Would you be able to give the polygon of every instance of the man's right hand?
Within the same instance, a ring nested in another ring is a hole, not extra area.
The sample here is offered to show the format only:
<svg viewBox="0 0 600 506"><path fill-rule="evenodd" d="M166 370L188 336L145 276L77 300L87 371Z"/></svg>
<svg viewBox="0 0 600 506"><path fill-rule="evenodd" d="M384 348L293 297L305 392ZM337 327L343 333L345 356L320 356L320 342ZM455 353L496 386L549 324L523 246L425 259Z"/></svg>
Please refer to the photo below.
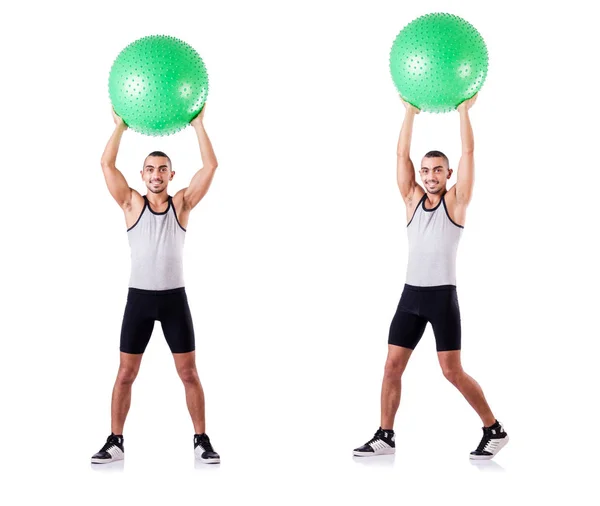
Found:
<svg viewBox="0 0 600 506"><path fill-rule="evenodd" d="M206 103L205 103L202 108L200 112L190 121L190 124L194 127L203 125L203 121L204 115L206 108Z"/></svg>
<svg viewBox="0 0 600 506"><path fill-rule="evenodd" d="M418 108L407 102L400 96L401 101L405 107L407 112L411 112L415 114L419 114L421 112Z"/></svg>
<svg viewBox="0 0 600 506"><path fill-rule="evenodd" d="M111 108L111 110L114 122L117 127L121 127L126 130L128 127L124 121L121 117L117 115L113 108Z"/></svg>

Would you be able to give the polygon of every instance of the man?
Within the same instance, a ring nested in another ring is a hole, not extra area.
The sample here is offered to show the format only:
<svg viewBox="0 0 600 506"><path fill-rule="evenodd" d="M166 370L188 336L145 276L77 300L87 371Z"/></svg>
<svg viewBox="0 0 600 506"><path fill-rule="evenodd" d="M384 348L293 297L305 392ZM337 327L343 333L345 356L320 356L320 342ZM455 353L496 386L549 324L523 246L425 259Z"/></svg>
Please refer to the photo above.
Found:
<svg viewBox="0 0 600 506"><path fill-rule="evenodd" d="M478 383L463 371L460 358L461 340L460 316L456 288L456 251L465 220L466 210L472 196L474 177L474 139L468 111L476 100L475 96L459 105L462 152L459 164L456 184L447 191L446 184L453 172L445 155L438 151L430 151L422 158L420 173L423 186L417 184L413 164L410 158L410 148L414 118L420 111L403 100L406 112L399 139L397 154L397 178L400 191L406 205L408 226L409 256L405 286L389 332L388 349L381 394L381 424L374 437L364 445L354 450L355 456L371 456L395 453L394 419L400 402L402 374L413 351L424 332L427 322L431 323L435 335L438 358L445 377L459 390L481 418L483 425L483 437L478 447L470 455L470 459L492 459L508 441L507 433L494 416Z"/></svg>
<svg viewBox="0 0 600 506"><path fill-rule="evenodd" d="M184 286L182 261L184 241L190 212L207 193L217 167L217 160L203 124L204 109L191 123L197 134L203 167L195 174L188 187L179 191L172 197L167 194L168 183L175 177L170 158L164 153L156 151L147 156L140 175L148 191L145 196L130 188L121 172L116 168L115 163L122 135L127 128L123 120L113 112L116 127L106 147L101 160L102 169L110 193L124 211L131 252L131 274L127 302L123 318L120 342L120 364L112 395L111 418L111 433L102 449L92 457L92 463L100 464L124 459L123 428L130 405L132 385L138 373L143 354L151 336L155 320L160 321L167 342L173 355L177 371L184 385L187 404L195 429L194 450L196 458L206 463L219 463L220 459L205 432L204 395L195 364L195 342L193 325Z"/></svg>

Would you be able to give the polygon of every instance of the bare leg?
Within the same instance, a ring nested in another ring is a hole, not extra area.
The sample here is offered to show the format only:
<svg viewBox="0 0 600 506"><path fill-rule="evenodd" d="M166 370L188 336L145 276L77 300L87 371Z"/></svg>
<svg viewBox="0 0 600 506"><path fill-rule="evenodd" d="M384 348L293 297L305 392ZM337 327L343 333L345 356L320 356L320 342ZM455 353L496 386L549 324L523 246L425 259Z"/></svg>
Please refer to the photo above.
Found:
<svg viewBox="0 0 600 506"><path fill-rule="evenodd" d="M381 428L390 430L393 429L395 416L399 406L401 394L401 378L413 350L404 347L392 345L388 345L388 354L385 366L381 394Z"/></svg>
<svg viewBox="0 0 600 506"><path fill-rule="evenodd" d="M495 418L484 396L482 389L474 379L464 372L462 368L460 356L460 350L450 351L438 352L438 358L443 371L444 376L458 389L480 417L484 426L490 426L495 422Z"/></svg>
<svg viewBox="0 0 600 506"><path fill-rule="evenodd" d="M123 435L123 428L130 406L132 385L138 373L143 354L132 354L120 352L120 363L116 381L112 393L111 416L111 432L118 435Z"/></svg>
<svg viewBox="0 0 600 506"><path fill-rule="evenodd" d="M201 434L205 432L205 415L204 394L202 386L200 382L196 367L195 356L195 351L185 353L177 353L173 354L177 371L184 385L186 397L187 406L193 422L194 428L196 434Z"/></svg>

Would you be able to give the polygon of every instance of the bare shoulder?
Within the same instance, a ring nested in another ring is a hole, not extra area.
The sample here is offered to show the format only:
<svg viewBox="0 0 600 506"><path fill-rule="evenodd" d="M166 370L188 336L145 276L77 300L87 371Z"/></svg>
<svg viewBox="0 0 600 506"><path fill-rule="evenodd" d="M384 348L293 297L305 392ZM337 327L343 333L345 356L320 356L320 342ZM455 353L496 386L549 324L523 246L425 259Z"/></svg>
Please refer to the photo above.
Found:
<svg viewBox="0 0 600 506"><path fill-rule="evenodd" d="M131 200L123 206L123 210L125 215L126 225L128 229L133 226L139 217L143 209L145 204L144 199L140 193L133 189L131 189Z"/></svg>
<svg viewBox="0 0 600 506"><path fill-rule="evenodd" d="M175 193L172 199L175 212L177 219L180 225L183 229L187 229L191 208L187 207L185 203L184 196L186 188L184 188Z"/></svg>
<svg viewBox="0 0 600 506"><path fill-rule="evenodd" d="M421 185L416 183L412 193L405 199L406 210L407 214L407 224L411 220L420 201L425 194L425 192Z"/></svg>
<svg viewBox="0 0 600 506"><path fill-rule="evenodd" d="M461 204L457 201L456 190L456 185L453 185L444 195L444 201L447 213L449 218L457 225L463 227L465 222L466 217L467 205Z"/></svg>
<svg viewBox="0 0 600 506"><path fill-rule="evenodd" d="M175 193L175 194L172 199L173 199L173 204L177 212L179 212L183 210L184 204L184 198L185 190L187 189L184 188Z"/></svg>
<svg viewBox="0 0 600 506"><path fill-rule="evenodd" d="M446 203L447 206L452 206L456 205L456 185L453 185L444 195L444 199Z"/></svg>
<svg viewBox="0 0 600 506"><path fill-rule="evenodd" d="M143 208L145 204L143 196L137 191L131 188L131 201L127 203L124 207L125 213L131 212L135 213L139 213Z"/></svg>

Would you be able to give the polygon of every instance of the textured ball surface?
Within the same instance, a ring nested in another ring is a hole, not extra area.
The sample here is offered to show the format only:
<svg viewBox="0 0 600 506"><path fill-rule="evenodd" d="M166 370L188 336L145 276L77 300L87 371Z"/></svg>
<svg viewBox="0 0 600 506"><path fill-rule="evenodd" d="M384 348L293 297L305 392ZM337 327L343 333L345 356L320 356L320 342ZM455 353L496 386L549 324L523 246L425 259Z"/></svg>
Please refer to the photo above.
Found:
<svg viewBox="0 0 600 506"><path fill-rule="evenodd" d="M390 54L390 71L396 87L403 99L422 110L432 112L448 112L454 110L460 103L476 94L482 86L487 75L488 61L488 53L484 40L476 29L465 20L455 15L444 13L431 13L415 19L401 30L394 42Z"/></svg>
<svg viewBox="0 0 600 506"><path fill-rule="evenodd" d="M112 66L109 77L109 95L115 111L131 129L146 135L170 135L184 128L201 110L206 100L208 92L208 75L201 57L191 46L174 37L158 35L141 38L128 45L117 57Z"/></svg>

